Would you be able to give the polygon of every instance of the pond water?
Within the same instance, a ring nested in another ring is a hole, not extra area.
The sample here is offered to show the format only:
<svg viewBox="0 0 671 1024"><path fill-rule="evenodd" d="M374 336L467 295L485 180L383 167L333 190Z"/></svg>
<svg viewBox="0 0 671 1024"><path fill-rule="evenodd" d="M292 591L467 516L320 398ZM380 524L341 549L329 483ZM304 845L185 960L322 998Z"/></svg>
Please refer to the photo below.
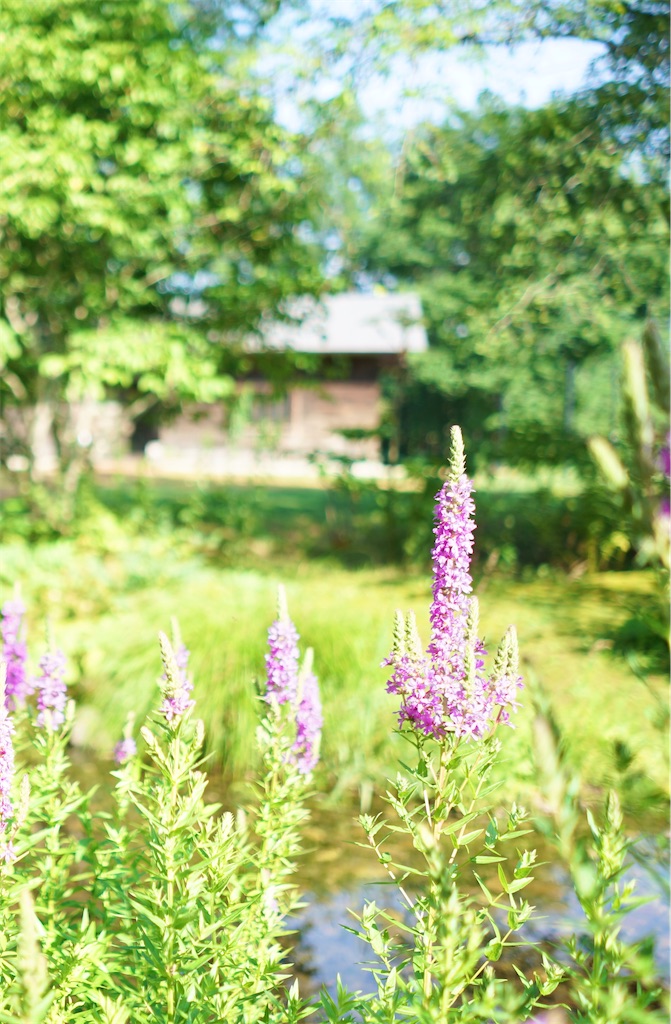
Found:
<svg viewBox="0 0 671 1024"><path fill-rule="evenodd" d="M397 914L403 912L396 888L390 885L357 820L358 812L350 805L327 806L323 801L315 801L304 835L304 854L299 863L296 880L304 905L289 923L295 931L290 958L304 994L315 993L324 985L334 993L338 974L347 988L367 992L374 990L374 982L366 968L372 956L369 946L346 928L357 926L350 910L359 913L368 900ZM636 894L649 900L626 917L621 933L624 939L632 943L653 935L659 976L669 983L669 834L652 831L639 835L628 876L636 880ZM536 907L535 918L524 926L522 936L531 941L552 943L580 929L583 916L566 869L555 863L552 851L536 836L529 837L538 852L539 863L534 873L534 882L525 889L526 898ZM74 769L85 788L102 780L109 770L109 764L74 756ZM208 789L208 798L232 807L240 804L215 776ZM519 960L524 951L519 949L514 952L519 966L532 970L537 960ZM538 1016L537 1024L562 1024L564 1017ZM403 863L412 863L412 852L406 847L397 851ZM507 970L504 957L498 964L500 972Z"/></svg>
<svg viewBox="0 0 671 1024"><path fill-rule="evenodd" d="M365 964L373 958L367 943L345 929L358 925L349 910L359 913L366 902L371 901L394 912L403 913L396 889L387 882L372 849L354 845L366 839L352 812L320 809L307 829L306 846L310 848L299 867L298 882L306 905L295 915L292 924L298 931L292 956L304 991L318 991L323 984L333 993L338 974L348 988L365 992L374 990L374 982ZM636 895L647 897L649 902L628 914L622 929L623 938L632 943L652 935L655 939L655 957L660 975L669 982L669 905L664 883L668 876L668 837L650 834L641 836L636 848L638 858L630 863L628 878L636 878ZM551 852L535 841L541 863L535 872L535 880L524 893L537 910L534 919L526 924L522 933L528 940L552 943L581 928L583 915L566 869L550 862ZM408 863L405 850L401 859Z"/></svg>

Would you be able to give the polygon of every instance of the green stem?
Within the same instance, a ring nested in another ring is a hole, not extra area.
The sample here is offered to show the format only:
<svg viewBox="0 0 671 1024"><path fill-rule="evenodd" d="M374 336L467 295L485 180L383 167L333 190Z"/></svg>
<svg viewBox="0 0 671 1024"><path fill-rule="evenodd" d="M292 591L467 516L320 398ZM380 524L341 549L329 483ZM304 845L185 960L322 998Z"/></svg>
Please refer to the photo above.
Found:
<svg viewBox="0 0 671 1024"><path fill-rule="evenodd" d="M461 995L482 973L490 961L485 960L478 968L458 989L454 994L452 999L445 1000L445 996L449 997L450 993L445 987L443 990L441 1004L441 1009L444 1013L453 1006ZM501 945L504 946L508 939L513 933L514 929L509 929L501 939Z"/></svg>
<svg viewBox="0 0 671 1024"><path fill-rule="evenodd" d="M367 835L368 840L375 852L380 864L385 870L411 911L413 912L419 922L421 922L421 915L418 911L414 902L398 879L388 862L383 859L383 852L380 847L375 841L374 837Z"/></svg>
<svg viewBox="0 0 671 1024"><path fill-rule="evenodd" d="M453 809L453 803L445 807L440 818L435 815L436 807L442 802L446 784L449 777L452 750L442 747L440 755L440 766L436 782L432 809L424 792L427 805L427 816L432 829L434 844L439 845L443 827ZM424 933L425 964L423 978L423 994L426 1003L430 1000L433 985L434 943L433 935L438 916L437 902L438 892L434 883ZM471 813L475 806L485 779L482 775L473 791L471 802L464 815L465 818ZM466 829L466 822L461 828L447 865L453 865ZM464 781L464 785L469 782L482 760L481 753L468 772ZM441 996L441 1005L445 997L444 987Z"/></svg>
<svg viewBox="0 0 671 1024"><path fill-rule="evenodd" d="M432 832L434 843L437 847L440 840L443 822L448 818L453 806L444 809L443 817L438 820L435 812L443 796L449 773L450 758L448 750L443 746L440 755L440 766L437 778L434 774L435 782L433 805L431 808L426 788L424 793L427 816ZM424 929L425 964L423 978L423 993L426 1004L430 1000L433 984L432 968L434 961L434 944L433 935L436 923L436 893L434 884Z"/></svg>
<svg viewBox="0 0 671 1024"><path fill-rule="evenodd" d="M433 984L432 967L434 960L433 943L433 931L435 927L436 920L435 891L431 898L424 935L425 941L425 965L423 979L423 992L425 1001L428 1005L431 995Z"/></svg>
<svg viewBox="0 0 671 1024"><path fill-rule="evenodd" d="M167 1010L168 1024L174 1024L176 1008L176 986L177 965L175 961L175 930L176 874L174 853L175 839L170 833L179 797L178 786L174 779L180 778L179 754L182 746L176 736L176 754L172 760L170 776L171 777L169 799L162 821L166 834L164 837L165 847L166 882L166 918L167 923L166 962L167 988Z"/></svg>

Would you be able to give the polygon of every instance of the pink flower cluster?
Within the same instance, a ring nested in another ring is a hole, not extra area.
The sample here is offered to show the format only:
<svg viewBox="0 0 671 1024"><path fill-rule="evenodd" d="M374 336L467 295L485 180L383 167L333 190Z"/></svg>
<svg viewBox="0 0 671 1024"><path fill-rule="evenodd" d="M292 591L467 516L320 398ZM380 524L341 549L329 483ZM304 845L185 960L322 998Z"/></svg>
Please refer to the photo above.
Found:
<svg viewBox="0 0 671 1024"><path fill-rule="evenodd" d="M166 671L162 677L165 684L164 693L164 699L160 709L169 724L177 720L184 715L187 710L195 705L195 701L191 697L193 683L188 673L188 663L191 652L179 641L173 653L175 678L171 678L171 674L166 664Z"/></svg>
<svg viewBox="0 0 671 1024"><path fill-rule="evenodd" d="M25 641L22 637L25 607L20 599L16 597L2 605L0 629L2 637L2 647L0 659L5 664L6 672L4 705L10 712L25 703L28 697L37 689L37 725L57 729L64 722L64 711L67 698L67 688L64 680L67 662L64 653L58 649L50 649L42 657L39 663L39 674L34 680L27 674L27 649Z"/></svg>
<svg viewBox="0 0 671 1024"><path fill-rule="evenodd" d="M286 612L272 623L268 631L268 643L269 651L265 657L267 675L266 694L268 698L272 697L278 704L294 701L296 697L300 654L298 646L299 633Z"/></svg>
<svg viewBox="0 0 671 1024"><path fill-rule="evenodd" d="M307 774L315 768L319 757L319 742L323 722L317 677L309 669L303 671L299 679L295 717L296 725L296 738L292 746L292 751L298 768L301 773Z"/></svg>
<svg viewBox="0 0 671 1024"><path fill-rule="evenodd" d="M39 663L40 674L36 681L38 690L37 705L39 713L37 719L38 725L43 726L56 730L64 721L65 717L64 712L67 699L67 690L64 678L67 663L64 653L59 650L52 650L44 654Z"/></svg>
<svg viewBox="0 0 671 1024"><path fill-rule="evenodd" d="M0 858L10 862L16 856L10 839L5 836L14 811L11 796L14 772L14 752L12 739L14 728L12 712L25 703L28 697L37 689L37 725L55 730L63 723L67 696L65 680L66 660L61 650L51 649L44 654L39 663L39 675L33 680L27 672L27 646L23 635L24 603L17 596L3 605L0 614L0 632L2 642L0 648L0 670L2 674L2 685L0 689Z"/></svg>
<svg viewBox="0 0 671 1024"><path fill-rule="evenodd" d="M25 640L21 639L22 627L25 610L23 602L18 597L5 603L2 608L1 634L2 638L2 659L6 664L5 704L8 709L13 710L18 704L23 703L32 691L32 687L26 671L27 650Z"/></svg>
<svg viewBox="0 0 671 1024"><path fill-rule="evenodd" d="M283 588L280 588L278 619L273 622L268 631L269 653L265 656L267 674L265 700L279 704L290 703L295 716L296 737L292 747L292 759L301 773L306 774L313 770L318 760L319 744L323 722L317 677L312 672L310 651L302 670L298 670L300 654L298 646L299 635L288 614Z"/></svg>
<svg viewBox="0 0 671 1024"><path fill-rule="evenodd" d="M121 765L134 757L137 752L137 746L135 741L132 736L126 736L116 743L114 749L113 756L116 764Z"/></svg>
<svg viewBox="0 0 671 1024"><path fill-rule="evenodd" d="M453 428L451 461L448 478L436 497L435 525L434 529L432 602L430 610L431 638L425 654L412 627L399 628L393 651L386 663L394 668L386 689L401 695L400 724L406 721L421 733L438 739L449 733L478 740L486 735L497 721L510 724L510 711L517 707L516 694L522 682L517 673L516 643L512 632L506 635L490 676L484 673L486 649L477 635L477 601L472 596L471 558L473 553L474 515L473 484L465 473L463 447L459 428Z"/></svg>

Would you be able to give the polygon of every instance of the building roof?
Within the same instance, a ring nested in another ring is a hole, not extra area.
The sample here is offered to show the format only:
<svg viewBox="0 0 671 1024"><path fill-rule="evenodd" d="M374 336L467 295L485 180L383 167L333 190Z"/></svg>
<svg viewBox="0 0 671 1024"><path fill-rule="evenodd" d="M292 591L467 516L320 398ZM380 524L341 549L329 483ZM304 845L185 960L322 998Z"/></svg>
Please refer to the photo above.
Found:
<svg viewBox="0 0 671 1024"><path fill-rule="evenodd" d="M297 319L302 318L302 323L274 322L263 331L264 343L271 348L336 355L342 354L383 355L427 351L426 333L421 321L422 311L419 297L413 293L367 293L349 292L323 298L320 303L308 298L299 300L293 304L288 312Z"/></svg>

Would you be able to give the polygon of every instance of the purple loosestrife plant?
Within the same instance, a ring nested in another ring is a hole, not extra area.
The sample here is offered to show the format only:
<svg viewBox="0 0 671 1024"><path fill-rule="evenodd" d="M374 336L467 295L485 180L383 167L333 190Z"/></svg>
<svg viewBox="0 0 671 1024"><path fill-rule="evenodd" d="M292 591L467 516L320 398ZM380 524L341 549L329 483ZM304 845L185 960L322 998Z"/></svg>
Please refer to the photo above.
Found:
<svg viewBox="0 0 671 1024"><path fill-rule="evenodd" d="M286 704L290 706L294 720L296 735L287 759L296 764L301 774L309 774L317 764L321 732L323 721L317 679L312 670L312 649L307 651L303 666L299 669L300 654L298 645L299 635L289 615L284 587L280 586L278 590L278 614L268 631L269 651L266 655L266 689L264 697L267 702L278 706Z"/></svg>
<svg viewBox="0 0 671 1024"><path fill-rule="evenodd" d="M284 920L297 904L291 877L299 847L299 827L306 815L302 802L307 789L306 778L286 756L296 733L288 706L273 701L257 733L263 765L253 807L236 818L229 812L219 816L219 806L206 803L207 778L203 769L204 725L191 717L190 689L184 690L185 661L179 664L179 640L161 636L163 714L168 723L157 728L148 723L139 730L146 745L143 755L115 774L120 810L129 803L140 822L132 827L140 842L127 843L135 877L133 886L114 886L109 904L111 928L121 927L129 958L138 967L125 971L122 986L123 1005L138 1024L157 1017L164 1021L213 1020L276 1024L297 1024L305 1014L297 989L283 996L281 982L286 973L286 946L277 940L285 932ZM160 950L160 970L146 968L147 951ZM128 832L120 828L113 833L127 842ZM130 736L131 722L124 731L125 740Z"/></svg>
<svg viewBox="0 0 671 1024"><path fill-rule="evenodd" d="M99 1021L224 1021L238 1024L300 1024L314 1010L300 997L297 981L286 989L289 925L298 906L294 879L311 772L317 757L322 718L310 651L299 671L297 654L286 658L286 645L272 648L269 677L280 657L290 692L267 688L264 717L257 731L261 765L252 805L235 815L208 801L203 755L204 723L189 721L192 702L184 649L162 637L164 724L153 715L140 731L146 745L142 758L126 759L133 749L131 713L117 751L126 766L114 772L114 807L100 816L68 771L69 714L65 729L36 730L30 714L12 714L4 703L4 665L0 678L0 1020ZM361 815L367 839L399 895L390 914L370 902L356 920L375 957L371 973L378 991L356 996L337 984L337 1004L324 989L322 1021L339 1024L356 1019L366 1024L403 1020L434 1024L520 1024L545 1007L563 972L540 949L534 951L539 970L527 978L518 949L527 944L518 930L534 913L525 891L531 881L536 853L520 846L526 814L516 805L507 814L493 802L491 772L501 745L500 736L450 729L444 688L431 651L423 651L413 617L398 617L394 637L393 669L413 728L404 730L417 753L416 769L405 763L386 793L396 821L389 826L380 816ZM535 715L544 793L551 794L554 820L546 824L570 863L588 928L568 941L570 1020L667 1023L663 993L641 943L628 947L619 936L623 913L638 903L622 874L628 847L618 802L611 796L602 825L589 813L590 848L578 834L578 788L565 769L551 720ZM456 676L470 707L477 706L483 648L478 639L477 604L471 596L459 619L463 633ZM510 629L497 652L485 693L496 722L514 705L518 684L515 632ZM41 712L52 726L64 699L62 655L51 653L42 660ZM389 847L401 831L414 845L413 869L393 860ZM299 640L283 603L281 635ZM14 788L14 737L23 779ZM408 910L398 928L398 904ZM508 967L496 968L506 949Z"/></svg>
<svg viewBox="0 0 671 1024"><path fill-rule="evenodd" d="M137 744L132 734L135 721L135 713L130 711L123 732L122 737L115 745L113 753L113 758L116 764L120 766L124 764L136 755L137 751Z"/></svg>
<svg viewBox="0 0 671 1024"><path fill-rule="evenodd" d="M131 758L137 753L137 748L136 741L131 737L125 737L115 745L113 757L117 765L123 764Z"/></svg>
<svg viewBox="0 0 671 1024"><path fill-rule="evenodd" d="M178 632L175 627L174 632L174 647L163 632L159 634L159 641L164 671L161 681L161 687L164 698L160 710L169 725L176 725L183 717L187 711L195 705L195 701L190 696L193 688L193 684L187 672L189 652L180 640Z"/></svg>
<svg viewBox="0 0 671 1024"><path fill-rule="evenodd" d="M518 971L523 985L517 990L495 975L494 965L519 928L531 917L534 908L519 894L530 882L536 852L516 850L512 859L504 846L523 836L526 813L515 805L505 818L490 800L494 787L491 776L502 742L494 733L497 722L507 723L520 685L516 637L512 627L504 636L489 674L485 670L486 650L479 636L479 606L472 593L471 562L475 525L472 481L467 477L460 429L453 428L449 473L436 499L430 643L423 649L413 614L396 616L392 652L387 662L393 668L387 690L401 695L399 722L417 752L416 768L404 763L394 782L390 779L386 797L398 821L390 826L381 816L362 815L360 819L369 843L409 912L407 936L396 939L387 927L388 915L373 903L363 908L358 934L370 944L380 963L373 971L379 992L362 1008L363 1021L396 1020L399 1015L428 1024L495 1020L507 1024L529 1019L533 1007L557 986L562 970L543 959L544 976L528 980ZM387 847L400 831L410 838L423 867L413 872L414 886L406 888L407 861L396 863ZM498 884L490 888L481 865L496 865ZM471 893L479 887L482 895L476 903ZM467 886L460 881L465 872L471 874Z"/></svg>
<svg viewBox="0 0 671 1024"><path fill-rule="evenodd" d="M319 746L323 721L317 678L312 671L313 649L308 649L303 667L299 675L296 702L296 739L292 747L298 769L303 774L309 774L317 764L319 755Z"/></svg>
<svg viewBox="0 0 671 1024"><path fill-rule="evenodd" d="M300 655L298 645L299 635L288 613L285 588L281 586L278 589L278 617L271 625L268 631L268 642L269 650L265 658L267 675L266 698L279 704L294 702L297 693Z"/></svg>
<svg viewBox="0 0 671 1024"><path fill-rule="evenodd" d="M395 667L387 688L390 693L401 693L403 699L399 714L399 725L406 721L425 735L434 736L443 735L443 708L431 659L422 651L414 614L409 612L405 620L401 612L396 613L392 655L384 662Z"/></svg>
<svg viewBox="0 0 671 1024"><path fill-rule="evenodd" d="M5 839L9 821L13 815L13 807L11 795L14 773L13 722L4 700L0 700L0 858L6 861L11 861L14 856L12 844ZM0 694L4 694L6 683L6 671L4 666L0 664L0 680L3 684L0 688Z"/></svg>
<svg viewBox="0 0 671 1024"><path fill-rule="evenodd" d="M204 725L192 715L186 650L161 636L164 675L156 714L140 729L145 745L142 757L134 757L132 712L116 752L122 767L114 771L114 804L101 815L92 809L90 799L69 776L68 748L71 702L64 729L36 729L30 714L12 715L4 705L4 687L0 689L0 1019L128 1021L134 1022L203 1020L275 1024L298 1024L309 1012L297 989L283 990L287 969L287 921L297 905L294 875L309 781L285 756L297 734L291 713L271 716L277 742L268 746L263 722L257 733L264 767L252 803L236 816L207 799L207 778L203 768ZM42 711L48 727L52 723L62 665L52 653L42 661ZM16 728L17 761L25 772L12 805L12 728ZM313 757L311 722L306 717L303 747L296 756ZM302 694L307 706L310 680ZM30 906L20 902L30 892Z"/></svg>
<svg viewBox="0 0 671 1024"><path fill-rule="evenodd" d="M40 673L36 680L36 686L38 691L37 704L38 711L37 724L42 727L46 727L56 731L65 721L65 709L67 698L67 689L64 679L67 662L64 653L58 649L46 651L39 663L39 669Z"/></svg>
<svg viewBox="0 0 671 1024"><path fill-rule="evenodd" d="M17 597L4 603L2 610L2 658L6 665L5 704L11 710L25 701L32 690L26 671L26 659L27 655L26 644L20 637L25 609L23 602Z"/></svg>
<svg viewBox="0 0 671 1024"><path fill-rule="evenodd" d="M406 722L421 734L440 740L448 734L478 740L488 734L499 721L510 725L510 711L517 707L516 692L521 683L516 666L516 643L512 634L504 640L491 675L484 674L486 650L478 635L478 604L472 593L471 560L473 552L474 516L473 483L466 474L463 442L460 429L452 428L452 447L447 479L436 497L435 525L434 529L432 601L430 610L431 638L425 654L422 650L413 617L397 616L392 653L386 663L393 668L387 691L402 695L399 724Z"/></svg>

